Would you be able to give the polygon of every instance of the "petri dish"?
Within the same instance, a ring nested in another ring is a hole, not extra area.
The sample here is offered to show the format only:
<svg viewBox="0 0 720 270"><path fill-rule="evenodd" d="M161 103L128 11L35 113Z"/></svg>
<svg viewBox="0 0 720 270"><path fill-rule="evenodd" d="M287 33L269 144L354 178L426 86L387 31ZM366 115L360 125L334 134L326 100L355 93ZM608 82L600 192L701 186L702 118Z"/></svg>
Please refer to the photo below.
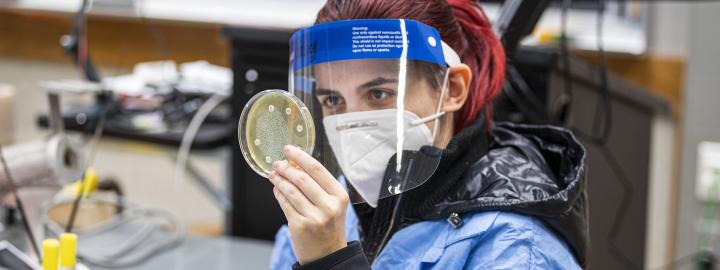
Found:
<svg viewBox="0 0 720 270"><path fill-rule="evenodd" d="M284 90L273 90L262 91L251 98L245 106L241 114L238 125L238 139L243 156L251 168L263 177L267 177L272 170L273 162L286 159L283 153L284 145L294 145L312 155L315 139L315 129L313 119L306 105L292 94Z"/></svg>

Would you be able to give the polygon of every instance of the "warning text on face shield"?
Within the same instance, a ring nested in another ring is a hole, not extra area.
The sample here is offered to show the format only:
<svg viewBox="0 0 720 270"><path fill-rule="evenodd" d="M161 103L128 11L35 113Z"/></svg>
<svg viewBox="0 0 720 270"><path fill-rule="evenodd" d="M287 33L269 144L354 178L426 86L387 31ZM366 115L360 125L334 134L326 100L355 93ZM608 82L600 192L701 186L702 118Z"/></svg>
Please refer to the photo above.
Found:
<svg viewBox="0 0 720 270"><path fill-rule="evenodd" d="M395 49L402 49L402 38L401 31L397 30L393 31L381 30L374 30L369 27L352 27L352 53L388 53Z"/></svg>

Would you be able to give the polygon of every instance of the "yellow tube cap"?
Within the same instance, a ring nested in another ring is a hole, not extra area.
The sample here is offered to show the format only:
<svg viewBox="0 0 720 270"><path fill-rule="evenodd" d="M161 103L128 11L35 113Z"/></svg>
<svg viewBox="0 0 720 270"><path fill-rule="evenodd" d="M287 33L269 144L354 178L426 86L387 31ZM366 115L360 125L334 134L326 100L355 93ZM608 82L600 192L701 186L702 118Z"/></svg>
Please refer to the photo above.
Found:
<svg viewBox="0 0 720 270"><path fill-rule="evenodd" d="M88 194L93 192L97 189L98 185L98 179L97 175L93 169L92 168L88 168L86 169L85 178L85 183L83 193L84 196L87 196Z"/></svg>
<svg viewBox="0 0 720 270"><path fill-rule="evenodd" d="M70 268L75 267L76 263L77 235L72 233L64 233L60 235L60 267L66 267Z"/></svg>
<svg viewBox="0 0 720 270"><path fill-rule="evenodd" d="M47 239L42 242L43 258L42 262L43 264L43 270L57 270L58 268L59 248L59 244L58 240L54 239Z"/></svg>
<svg viewBox="0 0 720 270"><path fill-rule="evenodd" d="M70 184L65 185L62 191L63 193L74 197L78 195L82 190L82 196L87 197L96 191L99 184L98 181L98 177L95 172L92 168L87 168L84 175L84 181L78 180Z"/></svg>

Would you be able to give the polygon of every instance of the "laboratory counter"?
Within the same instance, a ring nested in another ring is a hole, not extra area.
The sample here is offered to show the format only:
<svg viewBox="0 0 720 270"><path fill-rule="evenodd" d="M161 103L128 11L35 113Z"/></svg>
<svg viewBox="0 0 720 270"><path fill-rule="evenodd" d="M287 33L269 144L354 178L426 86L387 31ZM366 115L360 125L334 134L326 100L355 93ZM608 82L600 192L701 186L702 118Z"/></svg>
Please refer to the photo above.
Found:
<svg viewBox="0 0 720 270"><path fill-rule="evenodd" d="M228 269L236 270L239 269L269 269L269 262L272 249L272 242L244 238L240 238L223 236L215 238L210 238L187 236L179 246L171 250L162 252L152 257L140 264L124 269L131 270L139 270L172 269L178 270L215 269L219 270ZM117 269L115 268L110 268L90 267L94 270Z"/></svg>

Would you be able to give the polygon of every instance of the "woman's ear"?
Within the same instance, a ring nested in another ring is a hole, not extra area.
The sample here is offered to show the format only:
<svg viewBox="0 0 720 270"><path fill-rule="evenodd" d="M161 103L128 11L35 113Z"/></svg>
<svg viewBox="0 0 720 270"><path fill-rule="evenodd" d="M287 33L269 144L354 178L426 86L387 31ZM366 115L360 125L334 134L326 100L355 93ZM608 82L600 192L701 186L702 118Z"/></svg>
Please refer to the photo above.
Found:
<svg viewBox="0 0 720 270"><path fill-rule="evenodd" d="M440 111L447 112L455 112L460 110L464 104L468 96L470 84L472 77L472 73L470 67L465 64L460 64L448 68L448 79L446 92L444 95L443 105Z"/></svg>

